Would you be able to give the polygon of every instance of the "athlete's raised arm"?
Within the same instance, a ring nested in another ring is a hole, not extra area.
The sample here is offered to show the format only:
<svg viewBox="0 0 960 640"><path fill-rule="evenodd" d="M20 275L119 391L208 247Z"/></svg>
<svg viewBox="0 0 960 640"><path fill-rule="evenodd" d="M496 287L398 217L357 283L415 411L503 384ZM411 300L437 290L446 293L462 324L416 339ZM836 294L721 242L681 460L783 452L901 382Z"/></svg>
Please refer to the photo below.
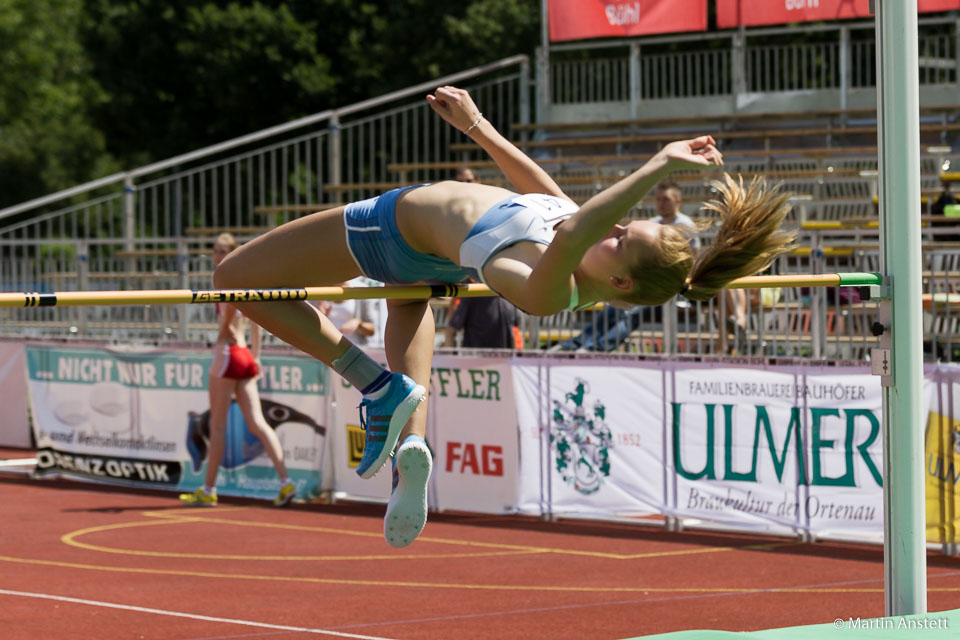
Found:
<svg viewBox="0 0 960 640"><path fill-rule="evenodd" d="M534 267L525 285L524 296L529 300L528 305L542 315L566 308L572 289L572 275L589 248L604 238L611 230L646 193L674 170L692 167L722 166L722 156L711 136L702 136L694 139L674 142L667 145L639 169L620 181L591 198L575 213L561 224L552 243Z"/></svg>
<svg viewBox="0 0 960 640"><path fill-rule="evenodd" d="M514 188L521 193L539 193L557 196L570 200L553 179L534 161L508 140L487 120L482 115L467 91L451 86L438 87L434 94L427 96L427 100L432 109L446 121L480 145L497 164Z"/></svg>

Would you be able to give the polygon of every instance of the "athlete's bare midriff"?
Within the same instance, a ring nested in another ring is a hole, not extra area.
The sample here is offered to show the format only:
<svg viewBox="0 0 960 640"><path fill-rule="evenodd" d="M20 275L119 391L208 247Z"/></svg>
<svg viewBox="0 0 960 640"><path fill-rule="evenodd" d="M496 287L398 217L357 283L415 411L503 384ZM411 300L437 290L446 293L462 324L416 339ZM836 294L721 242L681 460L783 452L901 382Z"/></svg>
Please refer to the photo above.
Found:
<svg viewBox="0 0 960 640"><path fill-rule="evenodd" d="M416 251L446 258L459 265L460 246L476 223L491 207L517 193L503 188L480 184L447 181L408 190L401 195L396 204L396 221L404 240Z"/></svg>

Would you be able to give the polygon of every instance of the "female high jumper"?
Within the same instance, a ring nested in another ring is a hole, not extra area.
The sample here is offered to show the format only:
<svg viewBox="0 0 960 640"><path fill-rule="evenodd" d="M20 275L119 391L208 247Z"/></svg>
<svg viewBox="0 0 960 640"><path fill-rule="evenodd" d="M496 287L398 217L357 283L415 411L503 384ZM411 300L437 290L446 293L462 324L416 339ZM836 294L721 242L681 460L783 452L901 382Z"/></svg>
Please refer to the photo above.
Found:
<svg viewBox="0 0 960 640"><path fill-rule="evenodd" d="M394 189L374 198L317 213L286 223L232 252L215 271L214 284L222 288L266 288L334 285L361 275L390 284L457 283L471 276L531 315L549 315L602 301L626 306L662 304L680 292L691 300L708 300L729 281L761 271L792 243L793 234L779 229L788 211L788 195L766 190L759 181L747 188L730 178L717 183L721 198L706 205L723 219L714 242L694 255L686 235L675 227L644 221L620 222L637 201L674 170L722 166L722 156L710 135L669 143L639 169L577 207L542 168L507 140L484 118L466 91L445 85L426 98L434 111L480 145L494 160L518 193L491 185L450 181ZM425 412L415 411L426 396L434 344L434 319L427 300L390 300L385 335L387 370L342 336L316 307L305 301L237 304L244 314L278 337L327 364L363 393L360 421L366 430L366 445L357 473L371 478L394 451L394 488L385 514L384 533L388 544L400 547L412 543L426 523L426 485L433 460L424 440Z"/></svg>

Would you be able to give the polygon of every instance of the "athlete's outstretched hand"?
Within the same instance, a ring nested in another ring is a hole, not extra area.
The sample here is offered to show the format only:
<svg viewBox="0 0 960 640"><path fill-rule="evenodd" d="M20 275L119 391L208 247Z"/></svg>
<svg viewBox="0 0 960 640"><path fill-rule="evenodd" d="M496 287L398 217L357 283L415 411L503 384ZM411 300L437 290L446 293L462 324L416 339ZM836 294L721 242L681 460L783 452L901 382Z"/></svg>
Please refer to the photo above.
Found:
<svg viewBox="0 0 960 640"><path fill-rule="evenodd" d="M460 131L465 132L481 117L481 113L467 91L451 86L444 86L437 88L434 94L427 95L426 98L431 108L445 120Z"/></svg>
<svg viewBox="0 0 960 640"><path fill-rule="evenodd" d="M666 159L673 169L714 166L723 166L723 160L721 152L717 149L715 140L709 134L692 139L673 142L666 145L657 153Z"/></svg>

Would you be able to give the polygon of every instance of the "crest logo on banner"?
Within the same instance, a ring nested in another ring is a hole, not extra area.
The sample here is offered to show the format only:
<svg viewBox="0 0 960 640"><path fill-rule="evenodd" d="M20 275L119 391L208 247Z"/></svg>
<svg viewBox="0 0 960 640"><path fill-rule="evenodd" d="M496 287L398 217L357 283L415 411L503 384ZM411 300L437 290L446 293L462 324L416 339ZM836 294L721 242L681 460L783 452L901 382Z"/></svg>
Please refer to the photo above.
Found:
<svg viewBox="0 0 960 640"><path fill-rule="evenodd" d="M594 402L591 414L587 415L584 402L589 389L585 381L578 378L575 391L566 393L563 402L554 400L553 421L554 428L551 434L551 448L555 456L557 470L565 482L571 485L582 494L589 495L598 491L610 473L609 450L612 446L612 433L605 421L606 407L598 400Z"/></svg>

